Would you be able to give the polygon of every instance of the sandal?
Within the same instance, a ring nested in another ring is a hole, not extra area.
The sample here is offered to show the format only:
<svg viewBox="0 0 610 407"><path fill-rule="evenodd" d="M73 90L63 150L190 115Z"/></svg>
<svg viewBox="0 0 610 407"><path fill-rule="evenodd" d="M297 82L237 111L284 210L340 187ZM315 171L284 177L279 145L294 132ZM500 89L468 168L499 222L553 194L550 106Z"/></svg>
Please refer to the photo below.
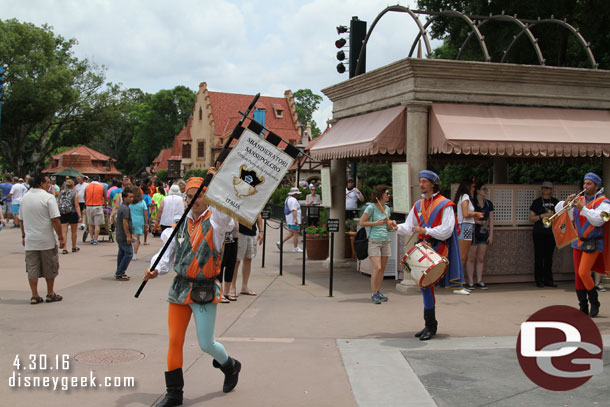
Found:
<svg viewBox="0 0 610 407"><path fill-rule="evenodd" d="M39 296L33 296L32 298L31 296L30 304L34 305L37 304L44 302L43 298Z"/></svg>
<svg viewBox="0 0 610 407"><path fill-rule="evenodd" d="M221 303L230 303L230 302L229 298L225 295L223 293L223 295L220 300Z"/></svg>
<svg viewBox="0 0 610 407"><path fill-rule="evenodd" d="M60 295L55 293L51 295L49 294L47 294L46 298L46 302L57 302L62 300L64 298Z"/></svg>
<svg viewBox="0 0 610 407"><path fill-rule="evenodd" d="M121 281L126 281L130 280L130 277L126 275L115 275L115 279Z"/></svg>
<svg viewBox="0 0 610 407"><path fill-rule="evenodd" d="M81 249L78 247L74 247L73 249L72 247L72 252L77 252Z"/></svg>
<svg viewBox="0 0 610 407"><path fill-rule="evenodd" d="M255 296L257 295L254 291L250 290L246 291L241 291L240 294L251 296Z"/></svg>
<svg viewBox="0 0 610 407"><path fill-rule="evenodd" d="M62 254L64 254L64 255L69 253L68 250L64 249L62 250Z"/></svg>
<svg viewBox="0 0 610 407"><path fill-rule="evenodd" d="M237 296L236 294L232 294L230 293L224 296L230 301L235 301L237 300Z"/></svg>

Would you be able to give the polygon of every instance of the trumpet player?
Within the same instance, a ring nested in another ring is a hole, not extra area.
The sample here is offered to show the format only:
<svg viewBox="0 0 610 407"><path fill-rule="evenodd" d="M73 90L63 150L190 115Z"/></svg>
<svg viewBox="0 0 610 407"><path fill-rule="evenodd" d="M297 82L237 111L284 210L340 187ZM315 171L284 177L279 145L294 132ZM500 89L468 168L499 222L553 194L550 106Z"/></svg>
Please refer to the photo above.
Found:
<svg viewBox="0 0 610 407"><path fill-rule="evenodd" d="M584 196L576 198L574 194L568 196L566 202L574 201L570 204L573 208L568 210L569 217L573 222L580 238L572 243L575 274L575 284L580 310L592 317L598 316L600 304L591 271L607 274L610 269L610 227L604 220L602 212L608 213L610 209L610 201L600 193L602 179L597 174L590 172L585 175L583 184ZM562 209L565 202L561 200L555 208L557 212Z"/></svg>

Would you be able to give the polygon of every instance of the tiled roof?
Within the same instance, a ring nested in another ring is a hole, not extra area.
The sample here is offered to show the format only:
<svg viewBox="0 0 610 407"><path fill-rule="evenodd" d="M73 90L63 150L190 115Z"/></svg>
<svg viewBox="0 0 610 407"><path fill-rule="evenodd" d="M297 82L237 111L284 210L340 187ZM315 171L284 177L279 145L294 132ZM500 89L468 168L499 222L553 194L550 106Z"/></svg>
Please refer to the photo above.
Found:
<svg viewBox="0 0 610 407"><path fill-rule="evenodd" d="M80 146L56 155L51 158L55 159L59 159L60 156L72 154L87 155L93 160L98 160L105 161L110 160L117 161L112 158L90 148L85 146Z"/></svg>
<svg viewBox="0 0 610 407"><path fill-rule="evenodd" d="M215 136L218 137L224 136L231 132L240 119L239 112L245 110L249 105L253 99L253 95L247 95L208 91L213 118L215 123ZM269 129L281 137L288 141L293 140L298 143L300 136L296 123L294 123L290 108L287 99L282 97L278 97L260 96L256 104L256 109L266 109L265 120L265 127ZM282 118L277 118L273 109L283 110ZM249 120L244 121L244 126L248 126Z"/></svg>
<svg viewBox="0 0 610 407"><path fill-rule="evenodd" d="M172 154L172 149L168 148L166 149L162 149L159 154L155 159L153 162L153 169L155 172L164 169L162 170L167 170L168 168L168 160L169 158Z"/></svg>

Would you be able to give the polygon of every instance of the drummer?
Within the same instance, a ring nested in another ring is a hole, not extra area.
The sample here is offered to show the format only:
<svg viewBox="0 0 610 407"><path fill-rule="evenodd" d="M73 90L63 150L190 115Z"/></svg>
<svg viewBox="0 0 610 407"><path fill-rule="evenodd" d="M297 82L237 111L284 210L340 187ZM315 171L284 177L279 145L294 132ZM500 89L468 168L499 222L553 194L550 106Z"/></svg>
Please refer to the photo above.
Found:
<svg viewBox="0 0 610 407"><path fill-rule="evenodd" d="M410 211L405 223L398 226L398 234L403 235L418 234L419 241L426 241L435 251L449 260L448 270L443 278L437 284L443 287L461 288L464 283L464 276L459 249L454 208L455 204L450 200L439 194L440 177L431 170L424 170L419 173L419 186L423 199L418 200ZM435 306L434 287L420 288L423 296L425 328L414 335L422 340L430 340L437 332L437 322L435 318Z"/></svg>

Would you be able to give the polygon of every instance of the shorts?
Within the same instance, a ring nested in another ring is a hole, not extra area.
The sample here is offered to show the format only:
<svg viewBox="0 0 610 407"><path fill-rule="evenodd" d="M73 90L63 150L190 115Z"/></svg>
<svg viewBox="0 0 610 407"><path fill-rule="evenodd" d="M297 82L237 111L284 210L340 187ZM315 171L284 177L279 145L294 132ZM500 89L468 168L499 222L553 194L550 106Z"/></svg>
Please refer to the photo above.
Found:
<svg viewBox="0 0 610 407"><path fill-rule="evenodd" d="M105 224L104 217L104 211L102 206L88 206L86 209L87 224L90 226L96 226Z"/></svg>
<svg viewBox="0 0 610 407"><path fill-rule="evenodd" d="M3 202L1 205L3 213L7 216L9 216L12 214L11 207L11 203L9 202Z"/></svg>
<svg viewBox="0 0 610 407"><path fill-rule="evenodd" d="M77 224L79 218L77 212L71 212L69 213L60 215L60 220L61 224Z"/></svg>
<svg viewBox="0 0 610 407"><path fill-rule="evenodd" d="M487 245L487 238L488 240L489 236L477 236L475 233L473 240L473 246L483 245Z"/></svg>
<svg viewBox="0 0 610 407"><path fill-rule="evenodd" d="M288 225L288 229L295 230L297 230L298 232L299 228L299 225Z"/></svg>
<svg viewBox="0 0 610 407"><path fill-rule="evenodd" d="M20 204L11 204L11 213L14 215L18 215L19 213Z"/></svg>
<svg viewBox="0 0 610 407"><path fill-rule="evenodd" d="M245 257L247 259L252 259L256 257L257 251L257 246L256 248L257 241L256 236L252 236L246 235L240 233L238 240L237 257L237 261L243 261Z"/></svg>
<svg viewBox="0 0 610 407"><path fill-rule="evenodd" d="M26 270L29 280L40 278L53 279L57 277L59 268L58 253L57 245L55 248L44 250L39 250L25 251Z"/></svg>
<svg viewBox="0 0 610 407"><path fill-rule="evenodd" d="M86 210L86 206L84 202L79 202L79 205L81 212Z"/></svg>
<svg viewBox="0 0 610 407"><path fill-rule="evenodd" d="M473 240L475 225L471 223L462 223L458 226L460 226L460 232L458 238L458 240L471 241Z"/></svg>
<svg viewBox="0 0 610 407"><path fill-rule="evenodd" d="M384 241L378 241L369 239L368 250L368 257L389 257L391 253L390 246L390 240Z"/></svg>

